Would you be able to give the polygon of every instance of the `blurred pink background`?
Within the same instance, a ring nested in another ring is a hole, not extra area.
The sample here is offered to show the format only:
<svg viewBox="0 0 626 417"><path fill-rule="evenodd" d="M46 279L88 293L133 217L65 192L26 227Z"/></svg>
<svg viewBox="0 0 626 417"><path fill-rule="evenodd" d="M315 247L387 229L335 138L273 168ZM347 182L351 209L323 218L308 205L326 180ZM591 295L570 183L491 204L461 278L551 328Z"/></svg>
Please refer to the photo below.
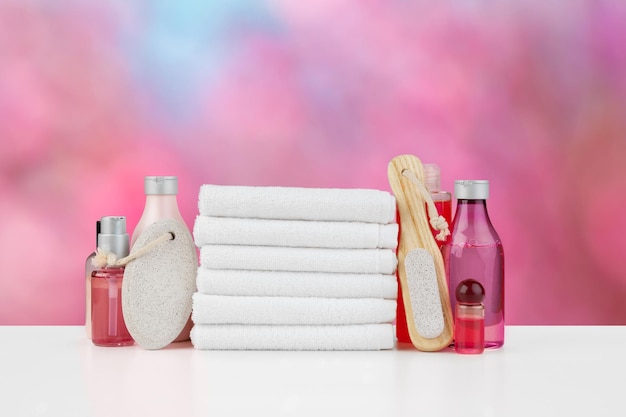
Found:
<svg viewBox="0 0 626 417"><path fill-rule="evenodd" d="M386 174L389 159L408 152L441 166L443 188L452 191L454 179L490 179L489 213L504 243L506 260L506 318L508 324L626 324L626 284L622 237L626 229L626 219L619 214L626 199L626 2L567 0L545 2L336 0L297 2L288 0L209 2L181 1L125 2L11 0L0 3L0 260L0 324L82 324L84 319L84 260L95 247L95 221L104 215L126 215L131 232L144 208L143 179L144 175L179 175L179 205L189 227L196 215L199 186L204 183L389 189Z"/></svg>

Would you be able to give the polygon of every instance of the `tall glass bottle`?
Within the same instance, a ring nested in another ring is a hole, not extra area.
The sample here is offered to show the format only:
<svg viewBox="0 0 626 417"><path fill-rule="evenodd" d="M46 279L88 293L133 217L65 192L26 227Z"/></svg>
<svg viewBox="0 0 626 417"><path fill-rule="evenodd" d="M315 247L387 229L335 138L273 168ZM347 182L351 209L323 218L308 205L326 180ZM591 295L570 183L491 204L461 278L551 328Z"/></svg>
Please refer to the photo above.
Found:
<svg viewBox="0 0 626 417"><path fill-rule="evenodd" d="M86 313L85 326L86 334L87 338L91 339L91 277L94 267L92 261L96 254L94 250L87 258L85 262L85 284L86 306ZM96 223L96 248L97 246L97 237L100 232L100 222L99 219Z"/></svg>
<svg viewBox="0 0 626 417"><path fill-rule="evenodd" d="M92 323L92 340L95 345L102 346L123 346L132 345L134 342L125 324L122 311L121 289L124 271L124 267L106 266L94 270L91 277ZM126 218L121 216L109 216L101 218L101 230L98 236L98 248L116 255L118 259L127 256L129 252L129 237L126 231Z"/></svg>
<svg viewBox="0 0 626 417"><path fill-rule="evenodd" d="M177 203L178 181L176 176L146 176L144 180L144 188L146 199L143 213L136 227L133 232L131 240L131 248L145 228L158 221L164 219L175 219L185 224ZM190 318L186 325L174 342L179 342L189 340L191 327L194 326Z"/></svg>
<svg viewBox="0 0 626 417"><path fill-rule="evenodd" d="M450 240L444 247L444 258L449 284L450 298L452 305L452 310L456 312L456 303L455 290L464 279L471 277L480 283L484 288L486 296L484 300L485 318L485 348L500 348L504 343L504 256L502 243L489 218L486 202L489 196L489 182L485 180L456 180L454 192L457 199L457 207L452 227Z"/></svg>

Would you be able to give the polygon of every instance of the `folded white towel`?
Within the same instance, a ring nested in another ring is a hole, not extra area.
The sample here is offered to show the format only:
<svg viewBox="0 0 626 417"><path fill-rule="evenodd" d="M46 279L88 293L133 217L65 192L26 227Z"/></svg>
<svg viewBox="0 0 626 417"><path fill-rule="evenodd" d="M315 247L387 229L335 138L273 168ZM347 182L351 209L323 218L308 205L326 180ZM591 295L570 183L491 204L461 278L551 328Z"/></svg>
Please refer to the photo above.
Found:
<svg viewBox="0 0 626 417"><path fill-rule="evenodd" d="M392 349L394 345L394 336L392 324L341 325L321 326L285 326L257 325L201 325L195 324L191 331L191 339L195 349L222 350L371 350Z"/></svg>
<svg viewBox="0 0 626 417"><path fill-rule="evenodd" d="M300 297L353 298L376 298L397 299L397 280L395 275L369 274L348 274L307 272L227 270L214 270L199 268L197 276L197 287L199 293L214 295L263 296Z"/></svg>
<svg viewBox="0 0 626 417"><path fill-rule="evenodd" d="M394 320L396 312L396 300L391 300L368 298L340 298L232 296L210 295L195 293L193 297L193 304L192 321L196 324L264 324L299 325L354 324L367 324L390 323Z"/></svg>
<svg viewBox="0 0 626 417"><path fill-rule="evenodd" d="M201 247L200 251L201 267L211 269L231 269L318 272L357 273L370 273L393 274L397 265L397 259L395 253L388 249L338 249L316 248L299 248L264 246L221 245L209 245Z"/></svg>
<svg viewBox="0 0 626 417"><path fill-rule="evenodd" d="M398 240L398 225L394 223L384 225L375 223L351 222L334 222L283 220L202 216L197 216L194 225L194 241L198 247L210 244L223 244L273 246L302 247L337 248L385 248L396 249Z"/></svg>
<svg viewBox="0 0 626 417"><path fill-rule="evenodd" d="M199 195L199 211L201 215L228 217L303 220L365 222L386 224L394 221L396 212L395 199L390 193L371 189L334 189L283 187L261 187L202 185Z"/></svg>

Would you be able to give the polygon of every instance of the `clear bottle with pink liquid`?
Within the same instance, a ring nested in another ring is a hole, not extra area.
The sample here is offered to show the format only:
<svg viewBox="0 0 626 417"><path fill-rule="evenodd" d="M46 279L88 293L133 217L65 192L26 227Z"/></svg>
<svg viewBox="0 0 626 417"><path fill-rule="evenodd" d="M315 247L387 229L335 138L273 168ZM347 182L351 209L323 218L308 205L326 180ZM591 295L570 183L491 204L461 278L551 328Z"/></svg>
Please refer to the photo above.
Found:
<svg viewBox="0 0 626 417"><path fill-rule="evenodd" d="M455 341L455 352L463 354L478 354L483 353L485 345L484 312L484 307L483 302L485 295L484 289L480 283L472 279L463 280L457 287L455 296L456 302L454 335Z"/></svg>
<svg viewBox="0 0 626 417"><path fill-rule="evenodd" d="M94 269L91 276L91 320L92 342L99 346L131 346L134 342L125 324L122 311L121 289L124 272L124 267L114 267L107 266ZM98 247L102 250L116 255L118 259L129 255L129 237L126 231L126 218L121 216L109 216L101 218L100 231L98 235Z"/></svg>
<svg viewBox="0 0 626 417"><path fill-rule="evenodd" d="M450 192L444 191L441 190L441 179L439 166L435 164L424 164L424 171L425 185L429 191L430 195L439 214L445 218L450 226L452 223L452 197ZM449 237L444 241L435 240L439 246L441 248L448 242L450 237ZM434 238L440 231L430 228Z"/></svg>
<svg viewBox="0 0 626 417"><path fill-rule="evenodd" d="M175 219L185 224L184 220L180 212L177 201L178 185L178 180L176 176L146 176L144 180L144 188L146 199L144 210L140 219L132 234L131 243L131 249L134 244L140 235L147 227L156 222L163 219ZM186 325L174 342L179 342L189 340L190 331L193 324L190 318Z"/></svg>
<svg viewBox="0 0 626 417"><path fill-rule="evenodd" d="M485 312L485 349L502 347L504 343L505 306L504 289L505 284L504 275L504 255L502 243L488 216L486 201L489 196L489 182L485 180L456 180L455 185L455 196L457 200L457 207L452 227L450 241L444 246L444 260L449 281L450 301L455 312L457 303L454 291L462 281L471 276L484 287L486 296L483 303Z"/></svg>

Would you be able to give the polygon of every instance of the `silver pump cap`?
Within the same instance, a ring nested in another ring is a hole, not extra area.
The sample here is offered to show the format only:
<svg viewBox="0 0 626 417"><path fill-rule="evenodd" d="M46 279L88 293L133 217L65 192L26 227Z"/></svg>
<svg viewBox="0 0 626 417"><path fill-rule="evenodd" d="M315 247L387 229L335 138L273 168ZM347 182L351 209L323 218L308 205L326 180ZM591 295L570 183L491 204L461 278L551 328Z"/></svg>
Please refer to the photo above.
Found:
<svg viewBox="0 0 626 417"><path fill-rule="evenodd" d="M434 164L423 164L424 171L425 185L430 193L432 193L440 191L440 169L438 165Z"/></svg>
<svg viewBox="0 0 626 417"><path fill-rule="evenodd" d="M455 182L454 191L456 199L478 199L485 200L489 198L489 180L456 180Z"/></svg>
<svg viewBox="0 0 626 417"><path fill-rule="evenodd" d="M100 232L97 239L98 248L114 254L119 258L128 256L129 252L129 236L126 230L126 218L123 216L106 216L101 218L100 223Z"/></svg>
<svg viewBox="0 0 626 417"><path fill-rule="evenodd" d="M144 190L146 195L176 195L178 192L178 181L176 176L146 176L144 180Z"/></svg>

